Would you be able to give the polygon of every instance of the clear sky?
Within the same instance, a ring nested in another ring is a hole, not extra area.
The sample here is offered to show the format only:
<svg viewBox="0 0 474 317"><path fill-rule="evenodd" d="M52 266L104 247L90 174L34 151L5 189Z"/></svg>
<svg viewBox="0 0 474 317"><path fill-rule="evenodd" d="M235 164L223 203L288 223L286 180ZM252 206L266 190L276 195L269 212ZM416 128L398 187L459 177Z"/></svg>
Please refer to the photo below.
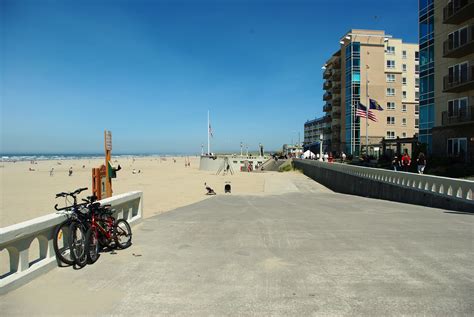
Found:
<svg viewBox="0 0 474 317"><path fill-rule="evenodd" d="M283 143L297 142L299 132L303 140L303 122L322 115L322 66L327 58L338 49L340 37L351 28L383 29L388 33L407 42L417 43L417 0L245 1L114 1L110 0L64 1L42 1L0 0L0 51L1 153L76 153L80 152L99 153L103 151L103 129L112 130L115 153L152 153L175 152L200 153L202 143L207 144L207 112L209 108L214 136L211 140L212 151L238 151L241 140L255 151L260 141L269 150L280 149Z"/></svg>

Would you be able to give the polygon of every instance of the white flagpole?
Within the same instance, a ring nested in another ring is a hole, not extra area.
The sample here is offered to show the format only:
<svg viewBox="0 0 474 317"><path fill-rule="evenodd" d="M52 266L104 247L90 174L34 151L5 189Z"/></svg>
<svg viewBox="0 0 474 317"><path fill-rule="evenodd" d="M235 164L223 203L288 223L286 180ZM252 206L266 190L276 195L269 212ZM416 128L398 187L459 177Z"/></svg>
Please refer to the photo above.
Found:
<svg viewBox="0 0 474 317"><path fill-rule="evenodd" d="M208 135L208 155L210 155L210 126L209 113L209 109L208 112L208 123L207 127Z"/></svg>

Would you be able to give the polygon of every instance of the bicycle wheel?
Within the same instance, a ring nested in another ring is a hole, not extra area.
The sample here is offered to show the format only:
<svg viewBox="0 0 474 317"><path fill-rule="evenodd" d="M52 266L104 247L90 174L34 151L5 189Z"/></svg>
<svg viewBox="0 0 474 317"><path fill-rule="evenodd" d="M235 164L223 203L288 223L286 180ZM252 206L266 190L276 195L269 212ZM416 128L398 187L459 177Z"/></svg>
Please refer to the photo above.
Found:
<svg viewBox="0 0 474 317"><path fill-rule="evenodd" d="M87 230L85 240L86 238L85 252L87 256L87 261L90 265L91 264L95 263L98 259L100 255L99 252L100 247L99 246L98 232L94 229L91 227Z"/></svg>
<svg viewBox="0 0 474 317"><path fill-rule="evenodd" d="M53 234L53 246L57 259L61 262L67 265L73 265L74 261L71 256L70 234L69 227L71 222L72 221L68 219L57 226L56 227Z"/></svg>
<svg viewBox="0 0 474 317"><path fill-rule="evenodd" d="M85 230L83 224L79 222L75 221L71 223L70 228L71 253L71 257L74 261L74 263L80 267L84 267L87 262L87 255L85 251L86 240L85 235Z"/></svg>
<svg viewBox="0 0 474 317"><path fill-rule="evenodd" d="M129 247L131 245L132 241L132 235L131 228L129 224L126 220L122 219L118 219L120 220L117 220L114 226L114 231L113 229L114 234L115 246L120 249L124 249Z"/></svg>

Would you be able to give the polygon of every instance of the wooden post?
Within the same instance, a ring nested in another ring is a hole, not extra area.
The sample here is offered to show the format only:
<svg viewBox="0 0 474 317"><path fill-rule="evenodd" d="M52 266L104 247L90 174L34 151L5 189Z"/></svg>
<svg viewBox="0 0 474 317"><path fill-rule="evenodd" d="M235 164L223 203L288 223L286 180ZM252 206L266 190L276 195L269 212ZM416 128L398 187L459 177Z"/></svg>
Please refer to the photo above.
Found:
<svg viewBox="0 0 474 317"><path fill-rule="evenodd" d="M106 177L106 197L111 197L112 195L112 189L111 178L109 174L109 170L108 166L111 159L112 141L112 136L111 131L104 130L104 141L105 157Z"/></svg>

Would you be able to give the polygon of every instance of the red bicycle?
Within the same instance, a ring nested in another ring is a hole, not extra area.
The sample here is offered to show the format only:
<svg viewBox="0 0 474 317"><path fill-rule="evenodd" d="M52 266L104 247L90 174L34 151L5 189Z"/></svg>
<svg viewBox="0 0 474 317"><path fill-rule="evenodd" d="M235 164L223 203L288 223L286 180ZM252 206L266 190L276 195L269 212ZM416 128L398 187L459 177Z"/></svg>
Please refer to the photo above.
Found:
<svg viewBox="0 0 474 317"><path fill-rule="evenodd" d="M95 263L98 259L100 255L100 251L105 247L109 249L124 249L129 247L132 242L132 234L130 224L124 219L117 220L112 216L113 212L109 205L104 205L97 208L90 208L96 212L92 212L90 226L86 233L85 242L85 252L87 256L87 260L89 264Z"/></svg>

